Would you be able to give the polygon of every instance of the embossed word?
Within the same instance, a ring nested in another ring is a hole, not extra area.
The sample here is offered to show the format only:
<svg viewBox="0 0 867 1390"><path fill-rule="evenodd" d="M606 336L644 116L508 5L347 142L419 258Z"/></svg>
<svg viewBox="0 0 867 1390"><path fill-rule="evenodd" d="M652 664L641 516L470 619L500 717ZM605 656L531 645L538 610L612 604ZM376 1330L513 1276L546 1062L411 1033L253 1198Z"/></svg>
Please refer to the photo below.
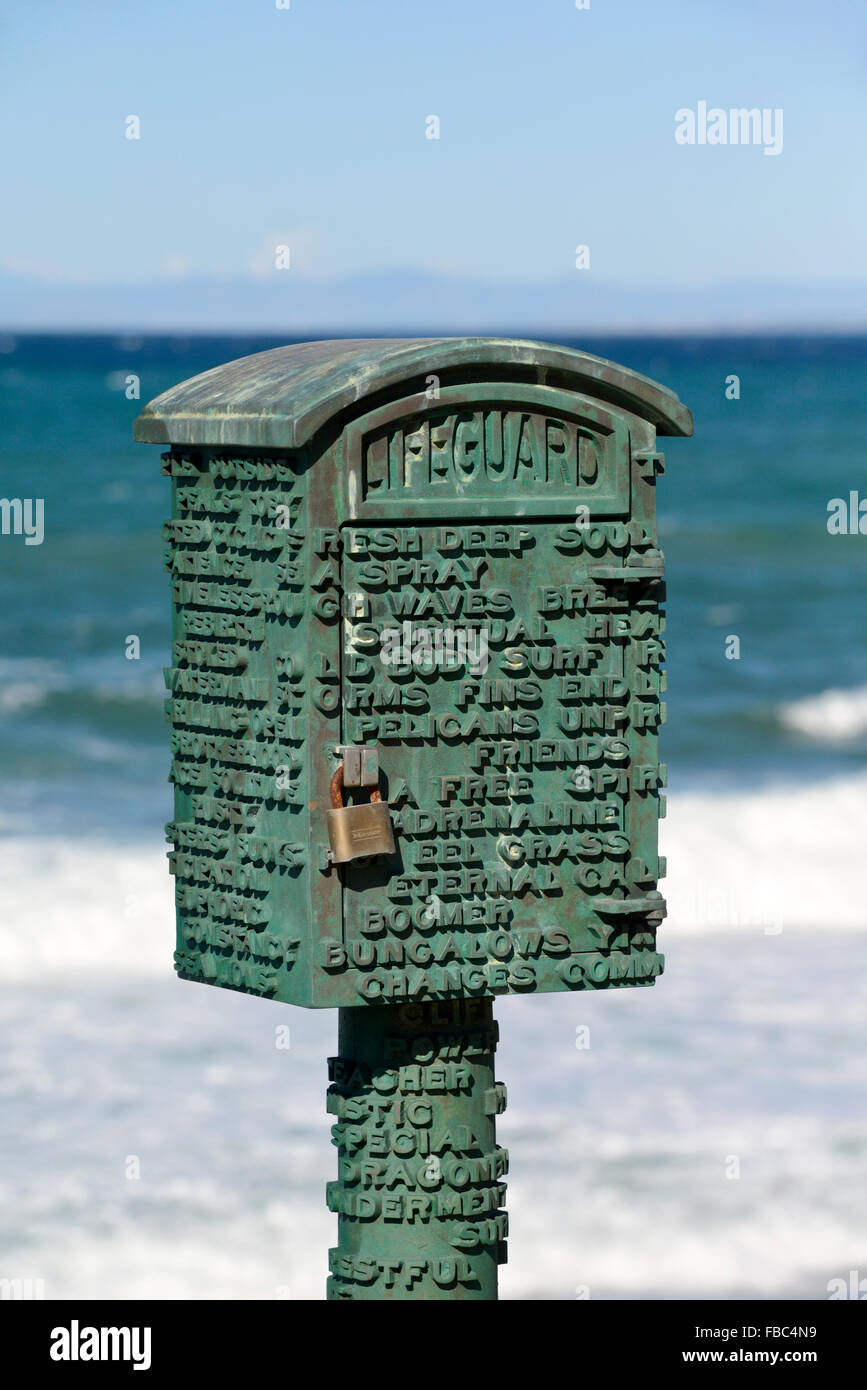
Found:
<svg viewBox="0 0 867 1390"><path fill-rule="evenodd" d="M422 670L454 670L466 667L472 675L485 674L489 663L488 634L486 629L442 627L436 628L417 626L406 620L400 627L384 627L381 634L381 660L385 666L415 667Z"/></svg>
<svg viewBox="0 0 867 1390"><path fill-rule="evenodd" d="M572 421L517 409L462 410L430 416L413 424L403 424L368 440L364 452L366 494L417 488L427 490L468 488L475 492L486 492L500 484L561 487L596 484L599 480L605 442L589 429Z"/></svg>
<svg viewBox="0 0 867 1390"><path fill-rule="evenodd" d="M783 150L783 109L733 108L727 111L723 108L709 107L706 101L700 100L695 111L690 108L679 108L675 114L675 141L682 145L764 145L764 155L778 156Z"/></svg>

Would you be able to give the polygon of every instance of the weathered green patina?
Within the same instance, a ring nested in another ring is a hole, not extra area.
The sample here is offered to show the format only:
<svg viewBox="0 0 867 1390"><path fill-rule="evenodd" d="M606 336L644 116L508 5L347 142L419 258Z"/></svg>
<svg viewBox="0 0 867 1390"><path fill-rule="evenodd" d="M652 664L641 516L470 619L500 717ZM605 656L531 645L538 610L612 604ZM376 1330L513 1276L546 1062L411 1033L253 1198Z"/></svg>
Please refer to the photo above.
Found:
<svg viewBox="0 0 867 1390"><path fill-rule="evenodd" d="M657 756L657 730L664 716L663 561L656 534L657 435L691 433L691 415L669 390L603 359L548 344L477 338L316 342L257 354L181 384L149 404L136 423L136 438L163 444L174 497L165 553L175 598L170 698L176 817L169 827L178 911L177 971L184 977L300 1005L342 1009L341 1050L358 1059L355 1095L336 1079L332 1102L369 1158L403 1145L419 1199L426 1194L414 1129L400 1108L415 1092L398 1077L393 1118L361 1113L415 1009L430 1028L440 1000L489 1010L492 995L651 984L662 969L655 933L664 913L656 838L665 776ZM337 1297L489 1297L505 1216L492 1207L492 1130L482 1135L478 1096L490 1092L492 1055L472 1053L473 1085L449 1098L449 1127L472 1133L477 1149L451 1156L479 1169L464 1207L408 1202L385 1217L373 1169L341 1144L341 1243L331 1287ZM344 767L372 769L364 794L387 802L340 819ZM477 1257L449 1237L465 1219L487 1232ZM424 1270L371 1273L371 1258L426 1260ZM366 845L390 844L389 820L396 851L359 858ZM365 1218L359 1194L380 1205Z"/></svg>
<svg viewBox="0 0 867 1390"><path fill-rule="evenodd" d="M495 1117L506 1108L505 1088L494 1081L494 1063L497 1033L490 998L340 1010L339 1055L329 1061L328 1111L335 1117L331 1138L338 1149L338 1180L328 1186L329 1209L338 1214L338 1246L330 1252L329 1298L345 1299L492 1300L497 1296L497 1268L506 1258L505 1178L509 1154L495 1143Z"/></svg>

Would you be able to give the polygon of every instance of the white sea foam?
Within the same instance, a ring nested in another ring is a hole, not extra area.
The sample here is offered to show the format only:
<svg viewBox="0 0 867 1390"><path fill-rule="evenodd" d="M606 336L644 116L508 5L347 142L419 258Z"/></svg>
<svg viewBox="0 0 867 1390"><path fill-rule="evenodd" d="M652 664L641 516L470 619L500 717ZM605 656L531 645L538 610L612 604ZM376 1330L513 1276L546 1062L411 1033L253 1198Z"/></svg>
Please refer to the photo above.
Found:
<svg viewBox="0 0 867 1390"><path fill-rule="evenodd" d="M826 1300L829 1279L867 1272L867 1203L863 1182L867 1130L857 1111L865 989L864 950L831 933L821 954L803 933L740 939L725 952L713 938L684 941L671 952L669 972L653 991L518 998L496 1004L501 1034L497 1073L509 1088L509 1108L497 1121L498 1141L509 1149L510 1262L500 1274L503 1297L707 1297L790 1296ZM8 1160L0 1164L0 1195L7 1217L0 1276L44 1279L47 1298L321 1298L326 1254L337 1220L325 1210L324 1184L337 1170L324 1103L325 1057L333 1050L336 1022L330 1011L281 1010L256 999L163 981L86 981L0 990L0 1044L7 1061L2 1087ZM275 1048L275 1028L290 1021L292 1049ZM590 1024L590 1048L575 1048L576 1023ZM800 1021L777 1013L781 995Z"/></svg>
<svg viewBox="0 0 867 1390"><path fill-rule="evenodd" d="M867 811L867 774L809 786L744 793L669 795L667 816L660 826L661 851L667 856L671 872L661 885L670 913L661 936L668 943L673 932L693 934L737 930L773 935L787 929L861 929L866 921L861 880ZM12 838L0 842L0 878L4 907L0 931L0 977L17 981L73 972L163 975L172 956L174 924L173 887L162 844L117 848L107 843L58 839Z"/></svg>
<svg viewBox="0 0 867 1390"><path fill-rule="evenodd" d="M636 1195L616 1197L610 1187L578 1197L574 1180L540 1182L538 1171L509 1182L511 1264L500 1273L500 1298L592 1299L610 1297L792 1297L826 1300L829 1278L844 1277L865 1252L855 1241L847 1213L810 1210L799 1191L783 1201L767 1192L770 1206L748 1204L742 1212L710 1214L700 1192L670 1194L651 1208ZM185 1219L180 1201L168 1203L161 1222L155 1210L150 1220L114 1219L97 1235L66 1201L64 1237L15 1258L11 1268L44 1281L46 1298L195 1299L315 1299L323 1297L325 1253L335 1242L335 1218L324 1209L323 1184L332 1174L328 1150L323 1147L320 1180L289 1202L277 1198L263 1207L245 1202L239 1213L229 1184L213 1203L209 1223ZM285 1162L293 1161L293 1135L286 1136ZM247 1176L242 1167L235 1176L241 1190ZM197 1208L203 1204L201 1189L194 1193Z"/></svg>
<svg viewBox="0 0 867 1390"><path fill-rule="evenodd" d="M48 692L45 687L34 682L20 681L0 686L0 711L5 715L26 709L32 709L44 703Z"/></svg>
<svg viewBox="0 0 867 1390"><path fill-rule="evenodd" d="M55 661L39 659L0 658L0 713L7 715L20 711L36 708L44 703L50 693L64 687L65 679L61 665Z"/></svg>
<svg viewBox="0 0 867 1390"><path fill-rule="evenodd" d="M800 699L783 705L780 710L781 721L791 729L812 739L827 743L843 741L857 737L867 731L867 686L853 689L829 689L818 695Z"/></svg>
<svg viewBox="0 0 867 1390"><path fill-rule="evenodd" d="M668 928L692 932L722 928L756 930L772 936L785 929L863 928L867 922L863 893L864 846L867 835L867 774L796 787L774 788L753 792L695 793L668 796L668 813L660 826L660 845L671 869L662 886L669 913Z"/></svg>
<svg viewBox="0 0 867 1390"><path fill-rule="evenodd" d="M174 947L173 881L168 873L164 846L118 848L85 840L15 838L0 842L0 886L4 908L0 931L0 980L23 980L50 975L124 973L138 976L164 973Z"/></svg>

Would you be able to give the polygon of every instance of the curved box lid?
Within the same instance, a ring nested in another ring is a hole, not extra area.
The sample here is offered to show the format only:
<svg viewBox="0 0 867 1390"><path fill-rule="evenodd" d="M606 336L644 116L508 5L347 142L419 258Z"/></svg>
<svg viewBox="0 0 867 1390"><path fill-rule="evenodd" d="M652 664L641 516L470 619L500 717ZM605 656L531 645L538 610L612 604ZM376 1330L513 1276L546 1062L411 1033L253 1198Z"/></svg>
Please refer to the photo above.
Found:
<svg viewBox="0 0 867 1390"><path fill-rule="evenodd" d="M673 392L646 377L604 359L577 350L540 342L482 337L461 338L342 339L300 343L240 358L181 383L152 400L134 422L134 438L141 442L184 445L230 445L290 449L300 447L335 416L384 391L423 381L427 376L469 372L478 380L498 381L497 370L506 370L506 380L534 381L585 394L627 410L653 424L660 435L692 435L693 416Z"/></svg>

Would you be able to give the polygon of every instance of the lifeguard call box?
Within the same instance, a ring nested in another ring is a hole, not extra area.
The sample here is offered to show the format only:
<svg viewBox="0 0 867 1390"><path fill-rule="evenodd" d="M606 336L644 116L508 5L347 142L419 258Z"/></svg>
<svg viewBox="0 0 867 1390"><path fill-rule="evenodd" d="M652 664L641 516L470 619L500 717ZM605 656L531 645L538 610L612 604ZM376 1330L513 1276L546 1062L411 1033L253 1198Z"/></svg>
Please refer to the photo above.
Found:
<svg viewBox="0 0 867 1390"><path fill-rule="evenodd" d="M136 439L163 444L174 504L164 531L174 605L172 666L166 671L176 812L168 829L177 903L177 971L182 977L304 1006L345 1008L651 984L663 968L655 936L664 911L656 833L665 776L657 755L657 731L664 717L663 559L656 535L655 484L663 465L656 436L691 434L691 416L674 394L642 376L580 351L534 342L469 338L316 341L249 356L185 382L151 402L136 421Z"/></svg>

